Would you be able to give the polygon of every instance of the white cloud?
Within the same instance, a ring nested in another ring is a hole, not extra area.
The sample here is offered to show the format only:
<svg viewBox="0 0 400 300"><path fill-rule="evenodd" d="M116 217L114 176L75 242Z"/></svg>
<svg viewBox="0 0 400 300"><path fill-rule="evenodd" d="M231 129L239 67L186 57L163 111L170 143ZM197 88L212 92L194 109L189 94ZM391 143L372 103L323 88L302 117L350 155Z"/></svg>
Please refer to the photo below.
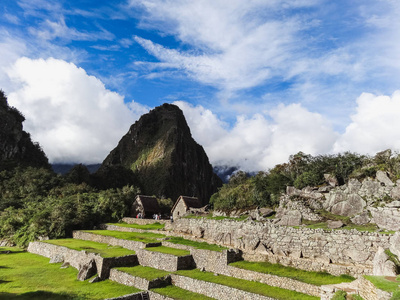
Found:
<svg viewBox="0 0 400 300"><path fill-rule="evenodd" d="M147 108L133 102L126 105L122 96L114 92L107 90L102 82L93 76L89 76L84 70L71 63L51 58L46 60L40 59L34 60L27 58L20 58L7 73L13 81L21 85L20 89L8 94L9 103L19 109L27 117L24 126L25 130L31 133L33 139L40 143L51 162L73 162L94 163L101 162L114 147L133 122L142 114L146 112Z"/></svg>
<svg viewBox="0 0 400 300"><path fill-rule="evenodd" d="M306 153L315 155L330 152L337 137L328 121L318 114L309 112L297 103L286 106L280 105L267 115L261 114L256 114L249 118L242 116L238 117L231 129L214 114L201 106L194 106L181 101L175 103L182 109L196 141L204 147L212 164L219 165L238 166L247 171L255 171L266 170L286 161L290 155L302 151Z"/></svg>
<svg viewBox="0 0 400 300"><path fill-rule="evenodd" d="M189 51L183 52L175 49L171 49L136 36L136 41L162 62L172 64L177 68L185 70L192 77L201 82L231 91L257 86L269 78L276 76L281 76L287 60L296 46L294 35L302 26L296 18L285 17L280 20L273 16L277 10L309 5L315 1L285 1L286 7L279 1L213 1L209 0L197 1L131 1L132 5L138 6L139 2L148 12L147 18L143 19L142 26L155 28L176 36L184 43L195 47L196 51Z"/></svg>
<svg viewBox="0 0 400 300"><path fill-rule="evenodd" d="M396 150L400 150L400 120L399 116L400 110L400 91L396 91L392 96L378 96L368 93L363 93L357 100L357 107L356 112L351 118L351 122L347 127L345 132L336 143L334 148L334 152L351 151L364 154L374 154L380 151L390 148Z"/></svg>

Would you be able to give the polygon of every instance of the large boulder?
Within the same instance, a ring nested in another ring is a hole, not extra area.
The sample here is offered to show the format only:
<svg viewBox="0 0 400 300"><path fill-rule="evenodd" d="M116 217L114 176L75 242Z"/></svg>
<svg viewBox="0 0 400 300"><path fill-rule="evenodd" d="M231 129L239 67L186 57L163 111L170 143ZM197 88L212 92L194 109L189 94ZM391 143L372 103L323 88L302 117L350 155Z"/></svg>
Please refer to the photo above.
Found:
<svg viewBox="0 0 400 300"><path fill-rule="evenodd" d="M386 254L384 249L380 246L373 260L373 275L378 276L396 276L397 274L396 270L397 270L395 263L390 260L388 255Z"/></svg>
<svg viewBox="0 0 400 300"><path fill-rule="evenodd" d="M97 273L97 268L94 259L91 259L90 261L80 266L79 271L77 277L78 280L83 281L88 279L93 276Z"/></svg>
<svg viewBox="0 0 400 300"><path fill-rule="evenodd" d="M345 216L353 216L362 212L366 205L366 202L357 194L351 194L347 196L347 199L336 204L331 207L330 211L334 214Z"/></svg>
<svg viewBox="0 0 400 300"><path fill-rule="evenodd" d="M297 226L301 224L302 216L301 212L292 210L286 212L277 223L278 225Z"/></svg>
<svg viewBox="0 0 400 300"><path fill-rule="evenodd" d="M376 174L376 178L378 181L386 186L387 186L391 187L395 185L394 184L389 178L386 172L379 170Z"/></svg>

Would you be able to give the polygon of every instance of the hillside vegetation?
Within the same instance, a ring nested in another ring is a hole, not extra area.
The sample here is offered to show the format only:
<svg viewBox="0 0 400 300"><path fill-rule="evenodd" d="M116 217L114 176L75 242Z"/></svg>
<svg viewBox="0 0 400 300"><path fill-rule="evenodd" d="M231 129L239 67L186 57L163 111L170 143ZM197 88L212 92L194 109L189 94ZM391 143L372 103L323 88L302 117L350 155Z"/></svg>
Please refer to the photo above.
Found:
<svg viewBox="0 0 400 300"><path fill-rule="evenodd" d="M279 196L285 191L287 186L293 186L299 189L309 186L315 186L317 187L326 183L325 174L329 174L333 177L337 179L339 185L343 184L351 178L362 179L366 177L374 177L378 170L386 171L394 182L400 178L400 154L392 155L391 150L380 152L374 157L347 152L341 154L312 156L300 152L290 157L287 163L280 164L268 171L264 172L260 172L252 176L244 172L240 171L233 175L230 179L228 183L223 185L211 198L210 202L214 210L224 210L243 209L256 206L263 207L267 206L273 207L279 204Z"/></svg>

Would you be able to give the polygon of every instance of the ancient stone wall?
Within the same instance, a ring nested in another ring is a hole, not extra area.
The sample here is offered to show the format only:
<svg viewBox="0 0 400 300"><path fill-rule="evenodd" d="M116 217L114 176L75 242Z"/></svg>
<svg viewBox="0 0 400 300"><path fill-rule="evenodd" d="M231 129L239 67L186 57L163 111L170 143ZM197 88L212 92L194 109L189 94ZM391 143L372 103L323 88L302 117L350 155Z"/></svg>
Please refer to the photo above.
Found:
<svg viewBox="0 0 400 300"><path fill-rule="evenodd" d="M243 250L248 257L259 257L263 260L269 260L310 270L318 267L321 271L321 266L331 266L331 268L327 267L326 271L334 273L333 264L346 265L345 268L338 266L341 270L346 269L352 275L365 274L371 274L374 256L380 246L387 250L390 246L390 240L393 235L364 232L359 232L355 230L335 230L329 231L320 229L298 228L273 224L269 222L238 222L234 220L219 220L182 218L177 220L173 223L173 232L189 234L201 231L204 239L210 242Z"/></svg>
<svg viewBox="0 0 400 300"><path fill-rule="evenodd" d="M122 219L122 221L128 224L133 224L146 225L155 223L155 221L154 219L146 219L134 218L126 217ZM168 220L157 220L156 222L158 222L162 224L171 222Z"/></svg>
<svg viewBox="0 0 400 300"><path fill-rule="evenodd" d="M104 299L107 300L141 300L145 299L143 295L148 294L147 292L140 292L138 293L137 293L125 295L119 297ZM149 299L153 300L153 298L151 298ZM161 300L162 300L162 298L158 298ZM155 298L154 298L154 299L159 300ZM165 299L167 299L166 297Z"/></svg>
<svg viewBox="0 0 400 300"><path fill-rule="evenodd" d="M152 291L148 291L148 295L149 294L151 300L173 300L175 299L162 295L161 295Z"/></svg>
<svg viewBox="0 0 400 300"><path fill-rule="evenodd" d="M172 274L171 276L173 284L178 287L197 293L203 294L209 297L221 300L252 300L256 299L261 300L273 300L273 298L266 297L261 295L257 295L248 292L222 285L198 280L187 277Z"/></svg>
<svg viewBox="0 0 400 300"><path fill-rule="evenodd" d="M138 250L137 254L140 266L141 265L150 267L171 272L184 269L189 269L195 266L192 255L181 256L177 256L153 251L142 250Z"/></svg>
<svg viewBox="0 0 400 300"><path fill-rule="evenodd" d="M368 300L389 300L392 296L392 294L381 290L377 288L369 281L363 277L361 277L359 281L359 294L363 299Z"/></svg>
<svg viewBox="0 0 400 300"><path fill-rule="evenodd" d="M74 231L73 234L73 238L78 239L92 241L109 244L112 245L116 246L120 246L130 250L137 251L146 247L151 246L161 246L161 242L159 243L144 243L136 241L130 240L126 240L115 238L110 236L106 236L80 231Z"/></svg>
<svg viewBox="0 0 400 300"><path fill-rule="evenodd" d="M93 253L89 253L85 251L81 251L70 249L66 247L55 245L43 242L31 242L28 247L28 252L44 256L54 260L55 259L61 262L66 262L76 269L80 270L82 266L87 265L91 260L95 261L98 274L100 278L108 278L111 267L124 266L133 266L138 264L138 260L136 255L131 255L120 257L104 258L97 254Z"/></svg>
<svg viewBox="0 0 400 300"><path fill-rule="evenodd" d="M132 275L116 269L112 269L111 271L110 269L110 275L109 279L116 282L129 286L132 286L142 290L149 290L149 289L161 287L166 286L171 284L171 280L170 276L166 276L163 278L159 278L152 280L147 280L147 279L135 276Z"/></svg>

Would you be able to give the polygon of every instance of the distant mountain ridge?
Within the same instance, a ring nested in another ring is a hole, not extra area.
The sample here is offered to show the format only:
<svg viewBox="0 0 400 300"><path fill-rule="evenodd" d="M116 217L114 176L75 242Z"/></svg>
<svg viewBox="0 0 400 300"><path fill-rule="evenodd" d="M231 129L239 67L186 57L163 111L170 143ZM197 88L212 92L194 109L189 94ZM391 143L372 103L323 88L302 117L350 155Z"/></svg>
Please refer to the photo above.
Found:
<svg viewBox="0 0 400 300"><path fill-rule="evenodd" d="M215 174L204 150L192 137L183 113L176 105L164 104L144 115L134 124L130 128L128 132L106 158L99 170L100 174L106 167L117 166L122 166L133 171L139 181L144 194L176 199L181 195L195 196L201 199L204 204L208 203L210 197L222 183L221 179Z"/></svg>
<svg viewBox="0 0 400 300"><path fill-rule="evenodd" d="M9 106L7 99L3 91L0 89L0 171L3 169L12 168L16 166L29 166L50 168L47 157L41 148L38 143L33 143L28 132L24 132L22 123L24 122L25 118L16 108Z"/></svg>

